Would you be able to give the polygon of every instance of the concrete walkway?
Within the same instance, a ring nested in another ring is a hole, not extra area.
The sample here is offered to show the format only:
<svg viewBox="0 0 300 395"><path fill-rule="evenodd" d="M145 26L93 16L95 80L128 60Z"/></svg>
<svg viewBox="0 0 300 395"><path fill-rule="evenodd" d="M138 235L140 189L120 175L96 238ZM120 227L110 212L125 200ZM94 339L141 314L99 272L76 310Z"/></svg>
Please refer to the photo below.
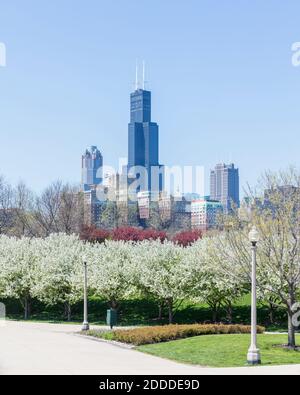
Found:
<svg viewBox="0 0 300 395"><path fill-rule="evenodd" d="M146 375L150 374L165 375L178 375L191 374L195 375L234 374L244 374L248 375L257 374L267 374L278 375L291 374L300 375L300 365L273 367L226 369L213 369L184 365L106 343L94 341L74 334L80 330L80 326L43 324L11 322L7 322L5 326L0 328L0 374L14 375L18 374L25 375L29 374L38 375L46 374L71 375L109 375L113 374L128 375Z"/></svg>

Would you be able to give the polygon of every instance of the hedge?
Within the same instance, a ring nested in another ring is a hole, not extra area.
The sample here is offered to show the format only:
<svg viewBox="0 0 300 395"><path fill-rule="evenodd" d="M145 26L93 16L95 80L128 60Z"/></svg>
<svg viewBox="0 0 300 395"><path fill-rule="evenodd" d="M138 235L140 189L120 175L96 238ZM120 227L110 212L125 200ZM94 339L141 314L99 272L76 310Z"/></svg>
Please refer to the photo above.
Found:
<svg viewBox="0 0 300 395"><path fill-rule="evenodd" d="M109 332L89 331L86 335L105 338L111 340L119 341L119 342L132 344L137 346L142 345L159 343L196 336L207 335L232 334L251 334L251 327L242 325L210 325L194 324L192 325L172 325L160 326L146 327L124 330L116 330ZM258 333L264 333L265 328L261 327L257 327Z"/></svg>

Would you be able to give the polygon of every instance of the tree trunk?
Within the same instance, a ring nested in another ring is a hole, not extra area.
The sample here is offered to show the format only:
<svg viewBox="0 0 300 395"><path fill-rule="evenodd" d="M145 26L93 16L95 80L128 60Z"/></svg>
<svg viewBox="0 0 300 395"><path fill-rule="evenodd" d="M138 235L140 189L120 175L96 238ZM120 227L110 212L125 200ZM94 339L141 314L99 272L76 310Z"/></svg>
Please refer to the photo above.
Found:
<svg viewBox="0 0 300 395"><path fill-rule="evenodd" d="M275 319L274 320L275 315L275 308L273 303L271 302L269 302L269 318L270 324L272 324L273 326Z"/></svg>
<svg viewBox="0 0 300 395"><path fill-rule="evenodd" d="M170 298L167 302L168 306L169 318L169 324L172 324L173 322L173 300L171 299Z"/></svg>
<svg viewBox="0 0 300 395"><path fill-rule="evenodd" d="M288 314L288 347L295 349L296 347L296 329L293 324L293 318L294 314L293 307L295 303L296 300L294 288L291 285L289 288L289 298L287 302Z"/></svg>
<svg viewBox="0 0 300 395"><path fill-rule="evenodd" d="M288 311L288 347L295 349L296 347L296 334L295 336L296 330L293 324L293 314L294 314L291 308L289 308Z"/></svg>
<svg viewBox="0 0 300 395"><path fill-rule="evenodd" d="M160 321L162 320L163 312L163 303L159 303L158 308L158 320Z"/></svg>
<svg viewBox="0 0 300 395"><path fill-rule="evenodd" d="M66 302L65 305L65 316L68 322L70 322L71 321L72 311L70 303Z"/></svg>
<svg viewBox="0 0 300 395"><path fill-rule="evenodd" d="M30 315L30 301L29 297L26 296L24 299L24 319L27 320L29 319Z"/></svg>
<svg viewBox="0 0 300 395"><path fill-rule="evenodd" d="M227 307L227 319L229 324L232 324L233 320L233 310L232 305L229 301Z"/></svg>
<svg viewBox="0 0 300 395"><path fill-rule="evenodd" d="M214 323L216 323L218 319L218 309L217 305L216 305L212 307L212 318Z"/></svg>
<svg viewBox="0 0 300 395"><path fill-rule="evenodd" d="M114 310L118 310L119 305L117 301L115 300L111 300L110 304L112 309Z"/></svg>

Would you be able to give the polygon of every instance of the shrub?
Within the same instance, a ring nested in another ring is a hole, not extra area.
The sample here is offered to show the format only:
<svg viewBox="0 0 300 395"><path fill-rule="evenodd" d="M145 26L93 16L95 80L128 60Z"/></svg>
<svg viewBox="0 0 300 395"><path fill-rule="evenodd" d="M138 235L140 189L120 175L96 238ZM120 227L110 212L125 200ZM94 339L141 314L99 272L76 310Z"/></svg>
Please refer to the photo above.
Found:
<svg viewBox="0 0 300 395"><path fill-rule="evenodd" d="M196 336L207 335L232 334L251 334L251 327L242 325L210 325L195 324L191 325L171 325L163 326L145 327L126 330L116 330L110 333L109 339L125 343L133 344L137 346L141 345L159 343ZM266 329L262 327L258 327L258 333L263 333ZM93 336L97 336L95 332L88 333ZM106 337L102 332L102 336L99 334L97 335L101 337Z"/></svg>
<svg viewBox="0 0 300 395"><path fill-rule="evenodd" d="M137 228L131 227L125 227L121 228L118 228L113 231L113 240L118 241L130 241L137 242L147 240L159 240L164 241L167 237L165 232L159 231L153 229L149 229L145 230Z"/></svg>
<svg viewBox="0 0 300 395"><path fill-rule="evenodd" d="M84 241L87 241L93 243L104 243L106 240L111 238L111 235L109 231L98 229L94 227L84 226L81 231L80 235L80 239Z"/></svg>
<svg viewBox="0 0 300 395"><path fill-rule="evenodd" d="M179 233L174 236L173 241L175 243L183 247L188 247L190 246L198 240L202 238L202 232L199 230L194 230L192 231L184 231Z"/></svg>
<svg viewBox="0 0 300 395"><path fill-rule="evenodd" d="M163 242L164 241L167 239L167 235L166 232L153 229L147 229L142 231L141 236L142 237L140 241L147 240L159 240Z"/></svg>

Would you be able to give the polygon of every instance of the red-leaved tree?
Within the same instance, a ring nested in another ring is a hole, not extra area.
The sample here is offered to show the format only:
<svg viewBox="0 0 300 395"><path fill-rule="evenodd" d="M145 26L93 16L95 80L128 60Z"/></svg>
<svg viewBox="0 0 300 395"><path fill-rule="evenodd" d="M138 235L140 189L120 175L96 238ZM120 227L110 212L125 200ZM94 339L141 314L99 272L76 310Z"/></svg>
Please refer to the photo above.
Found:
<svg viewBox="0 0 300 395"><path fill-rule="evenodd" d="M123 227L114 230L112 236L113 240L120 241L131 241L136 242L146 240L159 240L164 241L167 237L166 233L162 231L158 231L153 229L149 229L145 230L137 228L131 227Z"/></svg>
<svg viewBox="0 0 300 395"><path fill-rule="evenodd" d="M105 241L106 240L111 238L112 236L110 232L105 230L98 229L94 227L84 226L81 231L80 235L80 239L86 241L93 243L104 243Z"/></svg>
<svg viewBox="0 0 300 395"><path fill-rule="evenodd" d="M191 230L189 231L184 231L177 234L173 237L173 242L183 247L187 247L191 245L197 241L198 240L202 238L202 231L198 230Z"/></svg>

